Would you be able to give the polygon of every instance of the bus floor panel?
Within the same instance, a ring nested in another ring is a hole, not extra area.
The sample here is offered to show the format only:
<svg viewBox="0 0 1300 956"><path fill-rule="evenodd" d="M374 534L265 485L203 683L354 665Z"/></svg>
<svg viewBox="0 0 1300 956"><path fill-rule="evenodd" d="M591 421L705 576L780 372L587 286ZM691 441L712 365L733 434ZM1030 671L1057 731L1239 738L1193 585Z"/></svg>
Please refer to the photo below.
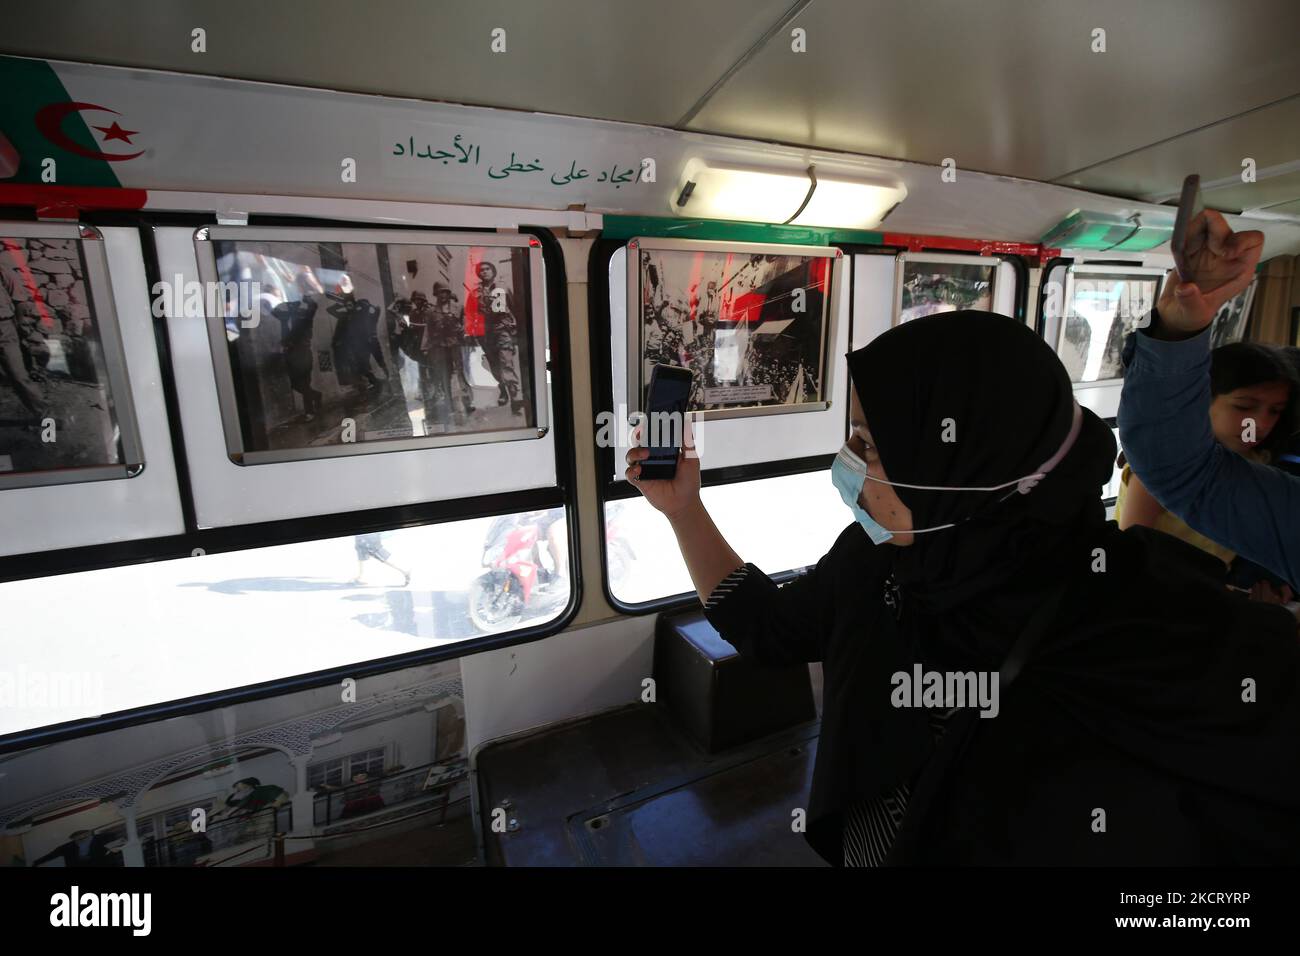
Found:
<svg viewBox="0 0 1300 956"><path fill-rule="evenodd" d="M669 712L661 704L635 704L483 747L476 762L486 864L536 866L825 866L794 827L807 803L820 726L818 720L715 754L708 754L681 733Z"/></svg>

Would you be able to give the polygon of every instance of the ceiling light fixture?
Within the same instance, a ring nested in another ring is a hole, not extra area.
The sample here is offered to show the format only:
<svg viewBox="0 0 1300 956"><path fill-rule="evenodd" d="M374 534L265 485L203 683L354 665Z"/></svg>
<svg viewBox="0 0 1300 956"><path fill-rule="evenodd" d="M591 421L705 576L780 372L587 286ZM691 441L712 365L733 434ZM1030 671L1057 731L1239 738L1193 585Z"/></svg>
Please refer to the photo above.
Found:
<svg viewBox="0 0 1300 956"><path fill-rule="evenodd" d="M684 217L841 228L873 229L908 195L905 186L898 182L858 180L819 176L813 165L803 172L779 172L693 159L686 166L672 207L675 214Z"/></svg>

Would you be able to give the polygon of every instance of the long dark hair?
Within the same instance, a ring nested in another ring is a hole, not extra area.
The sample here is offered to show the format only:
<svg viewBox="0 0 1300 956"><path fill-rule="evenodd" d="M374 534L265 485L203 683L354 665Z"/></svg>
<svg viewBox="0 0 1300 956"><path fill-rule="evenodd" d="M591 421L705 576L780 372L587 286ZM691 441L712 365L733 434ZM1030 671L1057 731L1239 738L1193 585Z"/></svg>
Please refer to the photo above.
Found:
<svg viewBox="0 0 1300 956"><path fill-rule="evenodd" d="M1211 396L1216 397L1239 389L1267 383L1284 382L1289 386L1289 395L1286 407L1269 436L1255 447L1259 450L1274 454L1285 449L1300 423L1300 375L1286 349L1256 342L1235 342L1218 347L1211 352L1210 386ZM1127 461L1121 450L1116 465L1122 468Z"/></svg>

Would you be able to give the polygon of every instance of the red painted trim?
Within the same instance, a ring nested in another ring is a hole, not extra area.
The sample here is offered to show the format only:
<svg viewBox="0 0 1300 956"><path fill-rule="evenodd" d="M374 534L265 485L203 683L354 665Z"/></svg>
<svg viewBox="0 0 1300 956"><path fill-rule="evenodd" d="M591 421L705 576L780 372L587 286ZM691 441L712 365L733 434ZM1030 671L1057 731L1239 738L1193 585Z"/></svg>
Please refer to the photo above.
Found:
<svg viewBox="0 0 1300 956"><path fill-rule="evenodd" d="M77 219L80 212L91 210L139 210L145 207L148 197L147 191L142 189L115 187L86 187L39 184L0 183L0 205L25 206L35 207L38 217L45 218Z"/></svg>
<svg viewBox="0 0 1300 956"><path fill-rule="evenodd" d="M912 252L918 252L923 250L969 252L981 255L1003 255L1020 256L1037 260L1039 264L1059 254L1059 250L1044 247L1040 244L944 236L935 236L885 232L882 236L882 245L901 246Z"/></svg>

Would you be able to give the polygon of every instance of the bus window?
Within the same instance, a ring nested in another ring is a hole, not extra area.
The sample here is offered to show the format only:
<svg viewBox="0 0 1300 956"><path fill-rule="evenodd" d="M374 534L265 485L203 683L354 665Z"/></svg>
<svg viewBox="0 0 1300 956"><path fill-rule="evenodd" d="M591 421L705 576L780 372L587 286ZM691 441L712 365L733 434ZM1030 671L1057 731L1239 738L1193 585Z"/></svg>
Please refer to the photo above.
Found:
<svg viewBox="0 0 1300 956"><path fill-rule="evenodd" d="M547 624L559 618L570 601L571 577L566 556L566 508L549 509L161 561L0 584L7 634L40 634L42 639L9 643L6 652L11 669L30 678L0 712L0 735L318 672Z"/></svg>
<svg viewBox="0 0 1300 956"><path fill-rule="evenodd" d="M1155 303L1163 270L1076 266L1069 271L1065 297L1065 316L1056 350L1074 383L1087 383L1119 379L1123 377L1121 352L1126 336L1134 330L1136 322L1148 313Z"/></svg>
<svg viewBox="0 0 1300 956"><path fill-rule="evenodd" d="M819 471L702 488L701 497L722 534L745 557L772 574L810 565L829 549L846 524L844 509L827 471ZM631 607L693 592L691 581L669 523L641 497L608 501L605 506L607 572L611 596L619 603Z"/></svg>

